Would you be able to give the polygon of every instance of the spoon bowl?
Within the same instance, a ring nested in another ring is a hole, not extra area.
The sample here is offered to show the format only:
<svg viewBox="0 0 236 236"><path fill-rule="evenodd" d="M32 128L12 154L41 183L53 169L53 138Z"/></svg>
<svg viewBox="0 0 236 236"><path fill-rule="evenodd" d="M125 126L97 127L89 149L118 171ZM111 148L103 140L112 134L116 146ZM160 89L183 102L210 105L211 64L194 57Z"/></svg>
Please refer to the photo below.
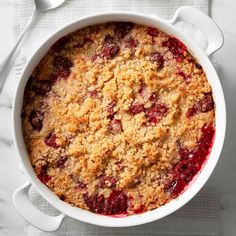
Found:
<svg viewBox="0 0 236 236"><path fill-rule="evenodd" d="M36 10L39 11L45 12L52 9L56 8L63 4L66 1L64 0L34 0Z"/></svg>

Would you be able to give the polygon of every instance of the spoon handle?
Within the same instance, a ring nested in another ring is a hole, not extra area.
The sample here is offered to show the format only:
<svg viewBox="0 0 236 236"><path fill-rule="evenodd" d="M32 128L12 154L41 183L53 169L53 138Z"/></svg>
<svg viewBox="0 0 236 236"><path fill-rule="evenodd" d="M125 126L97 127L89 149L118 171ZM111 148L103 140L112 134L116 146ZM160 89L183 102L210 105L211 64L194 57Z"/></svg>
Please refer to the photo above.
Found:
<svg viewBox="0 0 236 236"><path fill-rule="evenodd" d="M28 31L33 20L36 16L39 13L35 10L26 26L23 31L20 35L15 45L10 52L6 58L5 58L0 67L0 93L6 80L10 70L8 70L12 67L13 63L14 58L15 60L17 50L19 47L21 43L23 38L24 38L26 32Z"/></svg>

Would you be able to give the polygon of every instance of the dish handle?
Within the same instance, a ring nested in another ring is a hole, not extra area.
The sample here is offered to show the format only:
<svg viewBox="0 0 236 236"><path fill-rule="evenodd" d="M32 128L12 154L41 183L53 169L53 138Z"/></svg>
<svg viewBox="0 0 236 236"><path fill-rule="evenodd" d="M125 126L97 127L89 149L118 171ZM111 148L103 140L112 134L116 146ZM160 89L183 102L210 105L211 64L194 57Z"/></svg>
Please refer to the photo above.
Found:
<svg viewBox="0 0 236 236"><path fill-rule="evenodd" d="M13 202L15 207L21 216L28 222L37 228L41 230L50 232L55 231L59 228L65 216L65 215L61 213L60 215L56 216L51 216L47 215L36 208L30 201L28 195L29 190L31 186L31 182L27 182L22 186L15 191L13 195Z"/></svg>
<svg viewBox="0 0 236 236"><path fill-rule="evenodd" d="M175 24L179 22L186 22L191 24L197 28L204 34L206 38L208 43L206 48L205 53L209 56L218 50L223 46L224 41L223 34L221 30L217 24L208 16L200 11L192 7L188 6L183 6L178 9L175 14L173 18L170 22L171 24Z"/></svg>

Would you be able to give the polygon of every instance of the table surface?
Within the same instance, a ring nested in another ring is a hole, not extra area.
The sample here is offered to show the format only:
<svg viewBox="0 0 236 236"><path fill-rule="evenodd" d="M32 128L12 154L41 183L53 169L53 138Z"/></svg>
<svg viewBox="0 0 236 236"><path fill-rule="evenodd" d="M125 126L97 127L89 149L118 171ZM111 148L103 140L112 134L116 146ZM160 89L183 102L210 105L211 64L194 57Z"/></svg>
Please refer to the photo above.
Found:
<svg viewBox="0 0 236 236"><path fill-rule="evenodd" d="M234 181L236 178L236 173L235 169L236 165L236 147L235 143L236 137L236 64L236 28L235 24L236 20L236 1L232 0L210 0L211 16L219 25L223 31L225 38L225 43L222 49L213 56L219 66L219 74L225 95L227 108L227 129L225 142L221 157L216 169L207 184L210 185L216 185L220 188L220 193L222 221L222 236L236 236L236 185ZM19 174L18 168L19 164L12 144L10 120L10 109L5 107L0 106L0 195L0 236L11 235L24 235L24 222L15 210L11 202L11 198L13 191L25 181L23 176ZM11 29L11 1L7 0L0 0L0 46L0 63L10 49L14 42ZM5 140L1 135L3 133L10 139Z"/></svg>

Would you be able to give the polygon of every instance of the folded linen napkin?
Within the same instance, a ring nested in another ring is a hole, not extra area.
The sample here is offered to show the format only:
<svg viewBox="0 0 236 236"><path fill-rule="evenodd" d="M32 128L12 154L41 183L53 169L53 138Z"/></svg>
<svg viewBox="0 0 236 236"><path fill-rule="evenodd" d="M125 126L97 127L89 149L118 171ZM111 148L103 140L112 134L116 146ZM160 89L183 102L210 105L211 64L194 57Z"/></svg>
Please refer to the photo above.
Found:
<svg viewBox="0 0 236 236"><path fill-rule="evenodd" d="M64 221L61 227L57 232L51 233L46 233L36 229L25 221L25 234L30 236L35 235L58 235L69 236L78 235L82 236L87 235L141 235L184 236L205 236L220 235L220 225L221 219L219 205L219 195L216 187L205 187L190 203L172 215L158 221L141 226L125 228L109 228L94 226L74 220L68 217ZM168 19L172 17L177 8L183 5L189 5L208 13L208 0L128 0L117 0L67 0L66 3L59 8L39 16L33 23L27 38L24 42L15 65L15 69L4 89L4 93L9 99L12 96L16 82L25 64L40 43L44 41L55 29L83 16L99 12L118 10L128 10L148 14L157 15ZM20 1L14 0L13 19L13 34L17 37L26 24L33 10L33 2L30 0L22 0ZM55 209L45 202L35 190L31 188L30 197L35 206L48 213L54 215L58 213ZM189 27L183 26L184 31Z"/></svg>

